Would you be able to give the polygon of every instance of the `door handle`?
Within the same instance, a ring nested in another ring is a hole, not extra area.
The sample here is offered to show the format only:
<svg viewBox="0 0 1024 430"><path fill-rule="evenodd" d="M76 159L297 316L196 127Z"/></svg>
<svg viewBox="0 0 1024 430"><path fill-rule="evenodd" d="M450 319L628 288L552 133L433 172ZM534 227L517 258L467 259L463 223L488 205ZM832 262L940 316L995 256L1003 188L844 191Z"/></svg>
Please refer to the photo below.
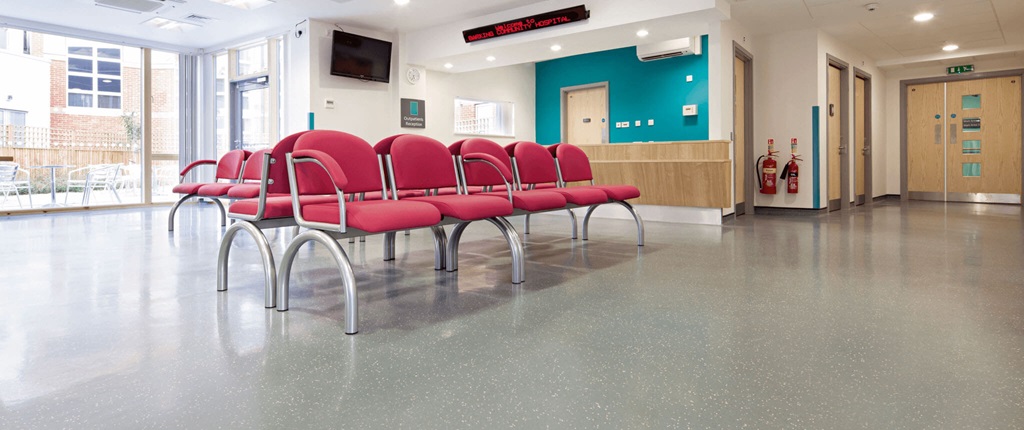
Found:
<svg viewBox="0 0 1024 430"><path fill-rule="evenodd" d="M956 124L950 124L949 136L950 144L951 145L956 145L957 143L957 128Z"/></svg>
<svg viewBox="0 0 1024 430"><path fill-rule="evenodd" d="M937 123L934 127L934 143L938 145L941 145L943 140L942 135L942 125Z"/></svg>

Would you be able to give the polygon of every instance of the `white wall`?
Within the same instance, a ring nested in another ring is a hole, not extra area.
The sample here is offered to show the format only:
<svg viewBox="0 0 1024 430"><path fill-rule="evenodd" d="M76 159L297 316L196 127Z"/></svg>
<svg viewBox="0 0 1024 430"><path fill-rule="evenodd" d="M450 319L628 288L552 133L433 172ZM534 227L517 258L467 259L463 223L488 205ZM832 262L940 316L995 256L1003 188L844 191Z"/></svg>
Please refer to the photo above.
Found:
<svg viewBox="0 0 1024 430"><path fill-rule="evenodd" d="M752 160L767 153L767 142L770 137L776 141L776 149L788 154L790 138L798 138L797 152L804 158L800 177L801 190L797 195L781 192L774 195L755 193L754 205L787 208L813 208L811 173L812 137L812 106L819 105L817 75L818 37L815 29L786 32L763 36L754 41L757 55L754 61L754 140ZM779 168L789 159L779 158ZM748 172L754 173L752 165L747 165Z"/></svg>
<svg viewBox="0 0 1024 430"><path fill-rule="evenodd" d="M907 80L938 77L946 76L945 66L940 64L930 64L919 66L895 66L887 69L886 73L888 78L884 87L884 99L879 99L880 103L884 102L885 108L889 115L888 121L880 134L884 134L886 141L890 143L886 146L885 157L887 161L886 184L886 194L899 195L901 190L901 176L900 165L901 151L900 128L900 87L901 81ZM1007 70L1024 69L1024 57L1013 56L992 60L976 60L966 59L961 63L974 64L976 73Z"/></svg>
<svg viewBox="0 0 1024 430"><path fill-rule="evenodd" d="M0 64L4 65L0 71L0 100L0 109L26 111L26 126L37 127L50 127L50 62L46 59L0 50Z"/></svg>
<svg viewBox="0 0 1024 430"><path fill-rule="evenodd" d="M886 74L875 65L875 61L868 56L822 32L819 32L818 45L818 105L823 107L821 111L821 153L822 168L821 172L823 193L822 204L827 201L827 156L827 113L824 107L828 106L827 89L827 76L828 54L850 65L849 81L843 83L847 88L849 96L849 104L845 110L849 123L850 136L847 140L851 149L855 138L853 101L854 89L853 81L855 68L867 73L871 76L872 91L872 127L871 136L873 136L871 157L872 167L872 197L888 194L887 171L899 169L899 159L897 155L894 165L887 156L890 141L885 136L885 126L888 116L885 102ZM850 179L848 185L852 197L854 187L854 160L860 156L850 151L849 163Z"/></svg>
<svg viewBox="0 0 1024 430"><path fill-rule="evenodd" d="M429 85L426 89L426 98L427 106L426 115L427 127L423 129L402 129L406 132L427 135L446 144L473 136L454 134L454 98L459 97L479 100L514 102L514 138L486 137L502 145L516 141L535 141L536 137L535 113L536 109L535 94L536 94L534 64L522 64L486 70L456 74L432 71L427 72Z"/></svg>

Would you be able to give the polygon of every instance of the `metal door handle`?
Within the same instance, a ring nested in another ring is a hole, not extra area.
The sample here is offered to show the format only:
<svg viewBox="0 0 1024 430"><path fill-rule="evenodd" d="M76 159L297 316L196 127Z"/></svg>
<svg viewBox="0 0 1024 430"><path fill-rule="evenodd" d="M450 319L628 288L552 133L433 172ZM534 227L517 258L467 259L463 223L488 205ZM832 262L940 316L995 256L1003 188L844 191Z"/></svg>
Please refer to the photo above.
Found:
<svg viewBox="0 0 1024 430"><path fill-rule="evenodd" d="M956 124L950 124L949 136L949 140L951 145L956 145L957 143L957 128Z"/></svg>

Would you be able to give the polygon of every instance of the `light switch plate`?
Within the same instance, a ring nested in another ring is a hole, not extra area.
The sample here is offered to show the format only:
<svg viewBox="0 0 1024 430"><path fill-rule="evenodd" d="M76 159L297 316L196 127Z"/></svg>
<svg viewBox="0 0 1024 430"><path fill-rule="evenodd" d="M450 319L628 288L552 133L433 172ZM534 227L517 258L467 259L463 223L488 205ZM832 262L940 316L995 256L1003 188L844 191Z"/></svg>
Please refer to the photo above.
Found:
<svg viewBox="0 0 1024 430"><path fill-rule="evenodd" d="M684 105L683 108L683 116L696 116L697 114L697 105Z"/></svg>
<svg viewBox="0 0 1024 430"><path fill-rule="evenodd" d="M641 125L641 121L640 120L636 120L635 122L635 126L638 127L642 126Z"/></svg>
<svg viewBox="0 0 1024 430"><path fill-rule="evenodd" d="M653 119L649 119L647 125L650 126L654 126L654 121Z"/></svg>
<svg viewBox="0 0 1024 430"><path fill-rule="evenodd" d="M687 75L686 78L686 82L692 82L693 80L693 75Z"/></svg>
<svg viewBox="0 0 1024 430"><path fill-rule="evenodd" d="M334 107L334 100L332 99L325 99L324 102L324 107L327 109L333 109Z"/></svg>

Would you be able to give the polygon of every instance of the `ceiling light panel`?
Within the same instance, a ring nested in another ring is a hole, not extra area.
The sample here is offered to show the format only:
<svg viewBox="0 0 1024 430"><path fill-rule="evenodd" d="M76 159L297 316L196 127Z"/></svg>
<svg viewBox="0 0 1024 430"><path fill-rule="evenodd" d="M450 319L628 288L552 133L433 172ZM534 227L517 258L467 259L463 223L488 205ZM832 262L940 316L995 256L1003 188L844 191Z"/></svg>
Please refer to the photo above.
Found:
<svg viewBox="0 0 1024 430"><path fill-rule="evenodd" d="M163 6L162 2L151 0L95 0L96 5L139 14L153 12L159 9Z"/></svg>
<svg viewBox="0 0 1024 430"><path fill-rule="evenodd" d="M245 10L255 10L269 5L275 2L272 0L209 0L217 3Z"/></svg>

